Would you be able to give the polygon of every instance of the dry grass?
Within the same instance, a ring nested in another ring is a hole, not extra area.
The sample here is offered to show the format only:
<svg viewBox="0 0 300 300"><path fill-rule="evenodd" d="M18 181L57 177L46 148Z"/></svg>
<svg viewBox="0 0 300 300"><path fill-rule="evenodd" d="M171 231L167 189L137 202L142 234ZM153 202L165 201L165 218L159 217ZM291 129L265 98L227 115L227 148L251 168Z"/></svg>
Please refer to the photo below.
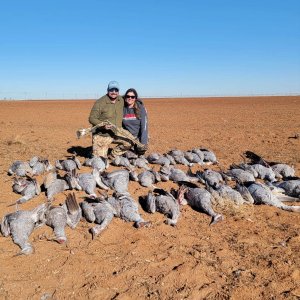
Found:
<svg viewBox="0 0 300 300"><path fill-rule="evenodd" d="M249 218L253 215L254 209L254 205L247 204L239 205L235 204L232 200L226 199L223 198L222 201L214 201L213 206L213 207L216 211L225 215L226 216L233 217L236 219L245 219Z"/></svg>

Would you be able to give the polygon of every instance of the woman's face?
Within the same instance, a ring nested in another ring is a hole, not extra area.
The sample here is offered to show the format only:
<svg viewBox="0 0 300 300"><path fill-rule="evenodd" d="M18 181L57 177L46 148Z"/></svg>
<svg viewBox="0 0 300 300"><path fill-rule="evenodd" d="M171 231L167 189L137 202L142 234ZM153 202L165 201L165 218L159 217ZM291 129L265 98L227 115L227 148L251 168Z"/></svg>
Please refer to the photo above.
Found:
<svg viewBox="0 0 300 300"><path fill-rule="evenodd" d="M131 106L129 107L133 106L136 100L136 97L134 93L132 92L128 92L126 95L125 100L128 106Z"/></svg>

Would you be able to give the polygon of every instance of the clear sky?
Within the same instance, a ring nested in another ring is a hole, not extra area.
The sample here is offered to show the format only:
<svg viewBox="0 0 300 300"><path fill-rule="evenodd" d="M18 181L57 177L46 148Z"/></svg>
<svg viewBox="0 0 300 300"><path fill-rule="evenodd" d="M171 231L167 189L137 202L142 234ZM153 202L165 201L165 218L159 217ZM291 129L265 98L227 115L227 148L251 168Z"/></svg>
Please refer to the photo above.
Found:
<svg viewBox="0 0 300 300"><path fill-rule="evenodd" d="M300 94L300 0L126 0L97 0L1 0L0 5L0 99L19 98L35 99L42 98L96 98L106 93L107 83L111 80L117 80L120 84L122 94L128 88L135 87L142 97L153 96L211 96L273 94Z"/></svg>

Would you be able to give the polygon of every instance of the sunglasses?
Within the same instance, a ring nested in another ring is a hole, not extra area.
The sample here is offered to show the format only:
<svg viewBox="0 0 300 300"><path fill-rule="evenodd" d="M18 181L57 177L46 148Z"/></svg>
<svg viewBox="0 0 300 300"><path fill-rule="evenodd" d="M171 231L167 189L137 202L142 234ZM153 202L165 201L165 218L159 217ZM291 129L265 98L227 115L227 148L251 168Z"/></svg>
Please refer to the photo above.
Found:
<svg viewBox="0 0 300 300"><path fill-rule="evenodd" d="M126 98L129 99L130 98L131 99L135 99L136 97L135 96L127 95L126 94Z"/></svg>
<svg viewBox="0 0 300 300"><path fill-rule="evenodd" d="M120 91L116 88L111 88L113 89L109 89L109 92L118 92Z"/></svg>

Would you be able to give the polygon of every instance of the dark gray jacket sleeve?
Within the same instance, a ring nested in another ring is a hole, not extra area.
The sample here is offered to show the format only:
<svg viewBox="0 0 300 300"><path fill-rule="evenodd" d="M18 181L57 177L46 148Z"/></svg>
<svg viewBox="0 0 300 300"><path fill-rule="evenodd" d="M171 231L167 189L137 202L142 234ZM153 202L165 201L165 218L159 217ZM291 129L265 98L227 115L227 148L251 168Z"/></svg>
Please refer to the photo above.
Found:
<svg viewBox="0 0 300 300"><path fill-rule="evenodd" d="M140 142L145 145L146 144L148 144L148 118L146 109L144 105L142 103L141 107L141 111L140 109L141 115L141 119L140 136Z"/></svg>

